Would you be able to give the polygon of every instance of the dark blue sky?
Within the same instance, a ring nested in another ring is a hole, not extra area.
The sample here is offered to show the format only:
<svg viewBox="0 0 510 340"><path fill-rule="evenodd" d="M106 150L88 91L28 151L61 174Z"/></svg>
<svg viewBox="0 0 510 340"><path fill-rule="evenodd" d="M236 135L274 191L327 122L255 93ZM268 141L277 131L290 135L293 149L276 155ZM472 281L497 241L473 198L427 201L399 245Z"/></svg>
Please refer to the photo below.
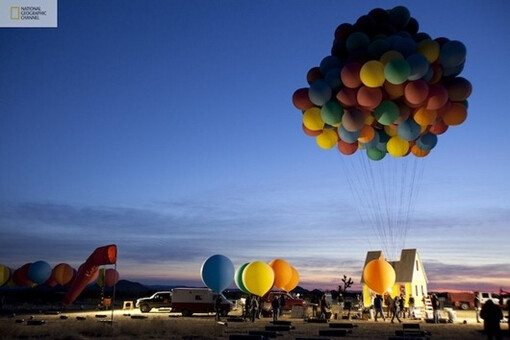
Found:
<svg viewBox="0 0 510 340"><path fill-rule="evenodd" d="M507 18L510 8L508 1L385 1L111 1L59 1L58 29L0 29L0 263L14 268L41 259L53 265L65 261L77 267L98 246L115 242L119 248L119 270L121 277L151 283L199 282L200 265L208 256L219 253L231 258L236 267L248 261L284 258L300 272L302 286L325 288L336 287L344 273L359 279L366 252L383 247L381 238L361 220L370 213L358 200L377 200L388 191L397 199L413 191L412 204L404 228L393 230L393 245L419 249L432 286L478 288L489 284L510 288L508 249L510 212L509 157L507 153L510 97L506 94L510 69L508 61L510 28ZM468 52L463 74L473 85L466 122L442 135L436 148L423 160L389 166L388 173L417 174L404 182L399 190L391 190L391 182L360 193L350 189L359 160L341 155L335 150L322 150L301 130L301 114L291 103L293 91L307 85L306 72L329 54L335 29L340 23L353 22L376 7L390 8L404 4L420 24L420 30L434 38L443 36L464 42Z"/></svg>

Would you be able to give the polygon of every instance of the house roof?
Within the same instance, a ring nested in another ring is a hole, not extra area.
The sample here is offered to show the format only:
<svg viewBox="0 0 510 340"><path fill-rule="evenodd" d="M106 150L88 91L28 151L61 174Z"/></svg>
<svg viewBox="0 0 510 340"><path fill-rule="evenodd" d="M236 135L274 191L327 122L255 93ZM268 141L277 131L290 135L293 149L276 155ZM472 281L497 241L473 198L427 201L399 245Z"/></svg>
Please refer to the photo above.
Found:
<svg viewBox="0 0 510 340"><path fill-rule="evenodd" d="M400 261L388 261L394 269L396 274L396 278L395 282L412 282L414 271L415 260L419 260L420 269L423 273L426 281L427 279L420 259L416 249L403 249L401 253ZM365 263L363 269L371 261L378 258L382 255L382 251L371 251L367 252ZM364 283L364 278L362 273L361 283Z"/></svg>

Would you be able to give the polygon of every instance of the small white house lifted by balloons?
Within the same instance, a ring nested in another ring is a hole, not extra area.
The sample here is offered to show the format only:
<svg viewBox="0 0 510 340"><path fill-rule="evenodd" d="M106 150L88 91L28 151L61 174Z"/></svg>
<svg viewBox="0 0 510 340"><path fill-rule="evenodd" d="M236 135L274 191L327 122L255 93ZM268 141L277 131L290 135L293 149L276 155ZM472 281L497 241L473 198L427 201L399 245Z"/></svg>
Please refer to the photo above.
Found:
<svg viewBox="0 0 510 340"><path fill-rule="evenodd" d="M234 282L239 289L245 293L259 296L263 296L274 288L280 289L288 292L294 289L298 285L299 279L298 271L286 261L278 258L273 260L268 263L258 260L243 264L236 269L230 259L224 255L216 254L206 259L201 268L201 275L203 283L216 293L220 293L228 287Z"/></svg>

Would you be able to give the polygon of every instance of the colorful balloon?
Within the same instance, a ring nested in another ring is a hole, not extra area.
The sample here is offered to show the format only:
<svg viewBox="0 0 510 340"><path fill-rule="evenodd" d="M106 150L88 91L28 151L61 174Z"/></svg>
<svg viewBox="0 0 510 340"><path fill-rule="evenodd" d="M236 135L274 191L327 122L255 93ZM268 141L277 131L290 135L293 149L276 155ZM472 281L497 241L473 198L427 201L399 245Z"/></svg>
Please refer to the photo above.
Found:
<svg viewBox="0 0 510 340"><path fill-rule="evenodd" d="M282 259L273 259L269 264L273 270L275 275L274 286L278 288L283 289L290 282L292 275L292 270L290 264L286 261Z"/></svg>
<svg viewBox="0 0 510 340"><path fill-rule="evenodd" d="M2 264L0 264L0 287L7 283L10 280L11 276L11 272L10 268Z"/></svg>
<svg viewBox="0 0 510 340"><path fill-rule="evenodd" d="M50 265L45 261L36 261L31 264L28 269L28 276L29 280L37 284L39 284L43 283L49 279L51 275L52 271L52 269Z"/></svg>
<svg viewBox="0 0 510 340"><path fill-rule="evenodd" d="M201 267L200 271L202 280L206 286L216 293L221 293L225 289L233 282L234 278L235 269L233 264L231 260L227 257L223 255L217 254L212 256L205 260Z"/></svg>
<svg viewBox="0 0 510 340"><path fill-rule="evenodd" d="M104 275L104 283L106 287L111 287L115 285L119 280L119 274L117 270L116 269L108 268L110 269L106 269Z"/></svg>
<svg viewBox="0 0 510 340"><path fill-rule="evenodd" d="M299 274L295 267L291 266L291 269L292 273L289 282L282 288L286 291L289 292L296 288L299 282Z"/></svg>
<svg viewBox="0 0 510 340"><path fill-rule="evenodd" d="M270 265L262 261L254 261L247 265L244 269L242 275L242 281L247 290L253 294L259 296L263 296L272 288L275 279L275 275L273 270Z"/></svg>
<svg viewBox="0 0 510 340"><path fill-rule="evenodd" d="M377 293L382 295L385 293L390 291L395 282L396 278L396 274L394 268L383 258L385 257L381 257L367 263L363 271L363 279L366 285L373 291Z"/></svg>
<svg viewBox="0 0 510 340"><path fill-rule="evenodd" d="M442 37L434 39L426 32L419 32L419 23L403 5L388 9L377 8L358 18L354 24L344 23L337 27L331 53L320 61L320 65L310 68L306 78L310 87L296 90L292 98L294 106L303 112L302 129L307 136L315 137L318 146L323 149L330 149L336 146L343 155L352 155L359 148L365 149L367 157L373 160L380 160L388 153L396 158L411 154L417 157L427 156L438 135L446 133L448 126L460 125L467 117L467 98L471 95L472 87L468 80L460 76L466 61L466 48L462 42ZM436 136L421 138L427 132ZM394 136L400 137L391 140L389 150L387 143ZM414 143L424 143L413 149ZM417 136L416 123L421 131ZM337 127L336 137L332 127Z"/></svg>
<svg viewBox="0 0 510 340"><path fill-rule="evenodd" d="M251 294L251 293L244 285L242 281L242 275L244 270L249 263L244 263L244 264L237 268L235 272L234 279L234 281L237 287L243 292L247 294Z"/></svg>
<svg viewBox="0 0 510 340"><path fill-rule="evenodd" d="M69 264L65 263L61 263L56 265L53 269L52 274L53 279L57 282L56 283L63 286L69 283L73 278L74 274L75 274L73 269Z"/></svg>

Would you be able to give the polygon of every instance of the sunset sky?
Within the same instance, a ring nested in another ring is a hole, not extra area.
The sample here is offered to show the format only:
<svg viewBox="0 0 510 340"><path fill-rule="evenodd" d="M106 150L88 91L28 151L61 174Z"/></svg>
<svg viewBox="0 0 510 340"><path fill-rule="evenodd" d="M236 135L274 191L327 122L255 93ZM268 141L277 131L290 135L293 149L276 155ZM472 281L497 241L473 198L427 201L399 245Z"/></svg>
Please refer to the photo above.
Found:
<svg viewBox="0 0 510 340"><path fill-rule="evenodd" d="M118 245L118 268L121 278L148 284L178 284L201 285L200 266L211 254L223 254L231 259L236 267L251 261L284 258L300 272L300 287L326 289L337 288L344 273L358 284L367 251L386 248L378 232L385 226L364 224L373 212L366 203L386 199L407 217L404 226L389 226L388 258L395 260L403 247L419 249L429 281L429 289L510 290L510 157L508 153L510 52L509 0L358 1L246 0L159 1L77 0L58 3L58 28L0 28L0 263L14 269L30 261L45 260L53 266L63 261L77 268L96 247L113 243ZM322 150L302 129L301 112L293 106L292 95L297 88L308 87L306 73L330 53L336 27L343 22L352 23L375 7L388 9L404 4L418 21L422 32L463 42L468 52L462 75L473 84L466 121L442 134L437 145L426 158L384 159L378 164L367 164L362 153L344 157L336 149ZM388 181L365 190L358 190L360 168L386 174Z"/></svg>

